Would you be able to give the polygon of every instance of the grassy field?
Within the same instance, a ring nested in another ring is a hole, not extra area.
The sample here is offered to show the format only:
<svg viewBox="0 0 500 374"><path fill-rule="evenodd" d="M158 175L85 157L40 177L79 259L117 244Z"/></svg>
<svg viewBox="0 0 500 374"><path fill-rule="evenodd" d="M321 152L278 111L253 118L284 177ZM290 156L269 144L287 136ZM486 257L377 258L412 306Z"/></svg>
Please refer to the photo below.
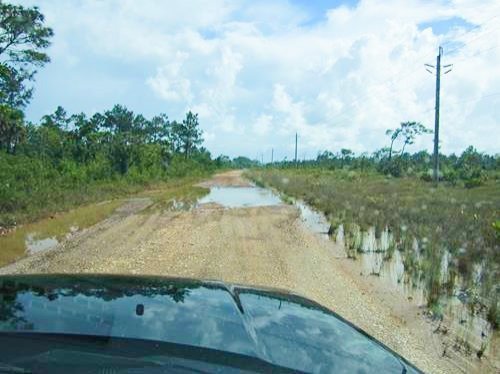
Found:
<svg viewBox="0 0 500 374"><path fill-rule="evenodd" d="M390 232L394 244L387 252L387 256L391 256L391 251L399 250L403 256L405 271L424 285L429 306L434 307L439 304L440 298L458 291L465 292L472 308L482 309L494 327L498 327L499 320L498 305L500 270L500 250L498 224L500 208L500 187L496 181L490 181L484 185L473 189L465 189L461 187L440 186L436 188L431 184L415 178L393 178L374 173L362 173L344 170L328 170L317 168L295 169L256 169L249 174L257 183L275 188L285 194L305 201L325 214L331 222L330 233L335 234L342 224L347 252L351 258L363 250L361 233L374 228L376 237L380 238L383 231ZM444 275L442 263L446 253L446 271Z"/></svg>

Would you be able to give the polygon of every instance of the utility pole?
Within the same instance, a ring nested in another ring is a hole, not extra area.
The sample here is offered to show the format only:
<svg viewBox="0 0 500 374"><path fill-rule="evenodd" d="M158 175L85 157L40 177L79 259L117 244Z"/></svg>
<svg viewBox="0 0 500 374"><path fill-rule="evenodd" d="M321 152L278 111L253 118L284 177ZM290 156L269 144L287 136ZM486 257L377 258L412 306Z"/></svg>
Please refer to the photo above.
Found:
<svg viewBox="0 0 500 374"><path fill-rule="evenodd" d="M433 162L433 178L435 183L438 184L439 180L439 131L440 109L440 92L441 70L441 58L443 54L443 49L440 45L438 52L436 60L436 66L425 64L428 68L436 69L436 81L435 104L435 116L434 139ZM452 64L444 65L443 68L449 68L449 70L445 71L444 74L448 74L451 70ZM425 69L432 74L434 74L432 70Z"/></svg>
<svg viewBox="0 0 500 374"><path fill-rule="evenodd" d="M271 154L271 164L273 164L274 153L274 149L272 147Z"/></svg>
<svg viewBox="0 0 500 374"><path fill-rule="evenodd" d="M436 82L435 105L435 118L434 141L434 155L433 164L434 162L433 174L434 182L437 184L439 180L439 121L440 99L440 86L441 68L441 64L442 48L440 45L438 54L436 60Z"/></svg>
<svg viewBox="0 0 500 374"><path fill-rule="evenodd" d="M297 167L297 150L298 138L298 134L296 131L295 142L295 163Z"/></svg>

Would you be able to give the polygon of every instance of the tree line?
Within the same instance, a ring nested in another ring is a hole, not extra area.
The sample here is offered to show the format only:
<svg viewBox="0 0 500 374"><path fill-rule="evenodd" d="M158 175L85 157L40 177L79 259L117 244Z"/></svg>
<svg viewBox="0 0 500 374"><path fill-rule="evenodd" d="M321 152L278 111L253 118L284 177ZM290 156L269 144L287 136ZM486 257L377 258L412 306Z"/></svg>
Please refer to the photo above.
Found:
<svg viewBox="0 0 500 374"><path fill-rule="evenodd" d="M201 146L203 139L197 115L189 111L182 121L170 121L164 113L148 119L121 105L116 105L111 109L88 117L83 113L69 115L61 106L52 114L44 116L38 124L18 120L15 129L2 125L0 135L0 216L26 210L35 203L65 199L65 191L81 190L80 198L90 186L106 185L106 189L118 188L126 184L136 185L191 175L202 175L210 172L217 167L208 150Z"/></svg>
<svg viewBox="0 0 500 374"><path fill-rule="evenodd" d="M327 150L319 152L316 159L296 162L291 161L276 162L269 166L278 167L319 167L329 169L343 169L356 170L364 172L375 172L394 177L417 177L427 182L432 182L432 155L425 150L412 153L408 152L408 146L414 144L416 137L433 132L418 122L409 121L401 123L399 127L387 130L386 134L389 138L388 145L370 154L366 152L357 155L352 150L344 148L335 153ZM500 180L500 158L498 154L491 155L477 151L473 146L469 146L459 155L454 154L447 155L439 154L440 170L439 179L451 185L462 185L467 188L480 186L490 179ZM400 149L396 149L399 145Z"/></svg>
<svg viewBox="0 0 500 374"><path fill-rule="evenodd" d="M132 171L140 173L163 173L176 158L181 158L186 161L191 159L211 163L210 153L204 148L200 146L203 140L197 115L189 111L182 121L169 121L167 114L160 114L149 119L121 105L116 105L111 109L88 117L83 113L69 115L62 107L58 107L53 114L43 116L39 124L26 123L22 120L9 122L10 126L2 126L0 134L0 149L10 156L27 156L47 161L57 168L85 166L98 163L102 175L95 175L94 178L110 177L115 173L124 175Z"/></svg>
<svg viewBox="0 0 500 374"><path fill-rule="evenodd" d="M43 210L44 206L54 205L49 211L77 204L89 199L89 195L101 194L106 197L109 191L130 190L127 186L143 184L175 177L207 173L217 167L226 165L220 160L212 160L210 153L202 146L203 138L197 114L189 111L181 121L170 120L165 113L148 118L121 105L116 105L111 109L88 116L84 113L69 114L60 106L51 114L46 115L36 124L25 120L24 111L32 98L36 71L51 61L46 51L55 32L45 24L45 18L38 8L9 4L0 0L0 227L13 224L20 212L31 213Z"/></svg>

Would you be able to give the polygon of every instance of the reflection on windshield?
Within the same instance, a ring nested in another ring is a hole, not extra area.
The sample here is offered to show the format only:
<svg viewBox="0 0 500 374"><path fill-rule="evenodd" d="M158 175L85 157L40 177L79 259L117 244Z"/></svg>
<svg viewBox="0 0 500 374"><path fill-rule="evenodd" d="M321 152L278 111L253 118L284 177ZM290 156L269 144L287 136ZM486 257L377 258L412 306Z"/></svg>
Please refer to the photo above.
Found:
<svg viewBox="0 0 500 374"><path fill-rule="evenodd" d="M260 358L272 363L300 370L352 372L356 370L371 371L376 367L383 371L401 372L401 364L395 356L381 346L329 312L299 298L280 296L270 293L237 288L231 292L224 285L196 282L155 279L145 281L139 278L100 277L80 278L59 276L58 282L54 277L41 277L36 281L17 281L13 278L6 278L1 282L0 291L4 296L0 304L0 330L89 335L155 340L227 351Z"/></svg>
<svg viewBox="0 0 500 374"><path fill-rule="evenodd" d="M266 354L270 357L271 361L275 363L313 372L370 372L380 370L380 372L396 372L401 371L401 364L391 355L372 340L363 335L344 322L333 317L330 313L317 308L271 297L263 293L249 291L240 293L241 302L245 307L245 311L253 321L253 325L261 344L267 348Z"/></svg>
<svg viewBox="0 0 500 374"><path fill-rule="evenodd" d="M0 330L28 330L36 332L65 333L148 339L212 348L245 354L254 354L251 344L247 343L246 334L236 310L233 307L228 293L217 287L212 288L195 284L182 285L154 283L144 286L134 283L108 287L109 282L99 279L88 282L76 284L74 288L69 284L58 287L33 287L23 284L10 288L8 282L4 282L1 292L5 295L0 318ZM144 307L143 315L138 315L136 312L138 304ZM228 340L221 331L229 331L232 339Z"/></svg>

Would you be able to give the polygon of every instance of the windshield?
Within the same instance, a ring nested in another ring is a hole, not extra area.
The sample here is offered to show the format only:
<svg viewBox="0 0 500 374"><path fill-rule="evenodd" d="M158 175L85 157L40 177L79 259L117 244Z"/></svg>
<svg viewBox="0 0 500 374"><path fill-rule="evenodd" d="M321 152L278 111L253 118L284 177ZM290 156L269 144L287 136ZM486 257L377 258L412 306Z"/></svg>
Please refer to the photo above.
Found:
<svg viewBox="0 0 500 374"><path fill-rule="evenodd" d="M62 1L0 0L0 282L14 282L0 293L0 334L23 332L139 339L191 346L261 359L282 369L327 372L343 367L362 372L411 370L412 365L426 372L499 372L500 228L500 27L500 4L494 0L439 1L355 0L309 1L296 0L248 1ZM191 292L183 302L155 297L150 280L158 277L217 282L224 291ZM291 304L279 311L260 293L272 289L279 295L297 294L337 314L342 324L311 311L306 317ZM62 274L75 276L106 294L125 293L123 298L81 295L80 283L69 283ZM119 313L134 305L147 316L156 307L155 320ZM193 323L179 342L165 331L186 325ZM245 287L248 292L227 306L219 297L234 298L233 287ZM363 344L374 346L389 357L387 362L367 353ZM112 286L95 274L130 277ZM37 278L36 292L18 286L21 278L30 284L29 276ZM11 371L26 368L0 356ZM316 352L305 358L298 353L304 344ZM100 307L89 315L79 310L96 302ZM340 327L344 322L361 335L347 333ZM51 328L55 316L61 317L59 328ZM88 328L94 318L99 330ZM173 318L175 313L183 313L185 320ZM220 314L223 325L210 317Z"/></svg>

